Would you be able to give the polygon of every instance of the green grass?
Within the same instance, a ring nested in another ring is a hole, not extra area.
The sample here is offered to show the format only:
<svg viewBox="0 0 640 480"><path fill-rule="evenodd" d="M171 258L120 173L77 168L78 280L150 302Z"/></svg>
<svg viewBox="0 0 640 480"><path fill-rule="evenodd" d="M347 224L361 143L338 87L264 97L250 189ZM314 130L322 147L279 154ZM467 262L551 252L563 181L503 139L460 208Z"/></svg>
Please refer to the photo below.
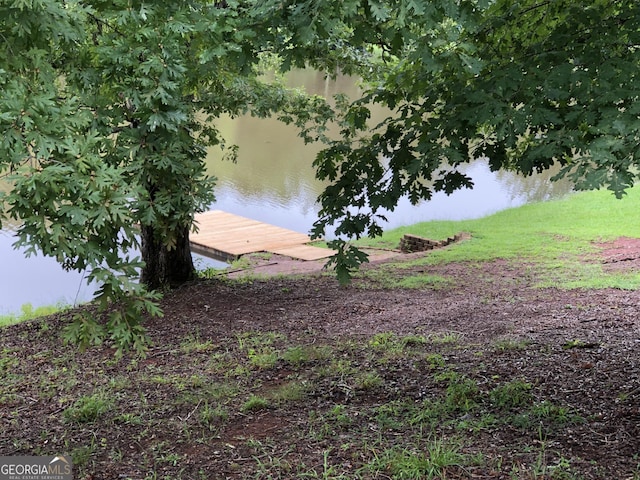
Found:
<svg viewBox="0 0 640 480"><path fill-rule="evenodd" d="M529 383L516 379L495 388L489 394L491 401L497 408L504 409L511 409L521 407L530 403L532 399L531 393L532 385Z"/></svg>
<svg viewBox="0 0 640 480"><path fill-rule="evenodd" d="M258 396L252 394L246 402L242 405L241 410L243 412L254 412L259 410L263 410L268 408L270 404L268 399Z"/></svg>
<svg viewBox="0 0 640 480"><path fill-rule="evenodd" d="M54 314L66 308L62 305L34 307L29 303L28 303L21 306L21 312L17 314L0 315L0 327L11 325L41 317Z"/></svg>
<svg viewBox="0 0 640 480"><path fill-rule="evenodd" d="M398 262L392 262L357 274L355 278L361 278L366 280L366 284L361 282L357 284L360 288L371 288L375 286L381 286L389 288L424 289L424 288L441 289L451 285L450 280L440 275L432 275L424 273L414 274L402 272L412 266L412 263Z"/></svg>
<svg viewBox="0 0 640 480"><path fill-rule="evenodd" d="M452 443L439 440L432 440L414 450L392 447L382 452L376 454L375 458L365 469L374 474L381 473L385 475L390 474L390 478L401 479L438 479L443 477L448 467L466 465L467 459L460 451L460 447Z"/></svg>
<svg viewBox="0 0 640 480"><path fill-rule="evenodd" d="M63 411L63 416L66 421L78 423L90 423L95 422L114 407L114 402L106 395L102 393L98 393L88 396L83 396L74 402L74 404Z"/></svg>
<svg viewBox="0 0 640 480"><path fill-rule="evenodd" d="M609 241L621 236L640 237L640 215L637 206L640 201L640 188L629 189L626 198L618 201L609 191L596 191L575 193L563 199L530 204L502 211L484 218L460 221L435 221L421 223L388 231L379 239L364 239L357 242L358 246L397 247L402 237L408 233L434 239L443 239L456 233L469 232L472 238L443 249L435 250L413 264L432 264L458 262L480 263L497 259L514 260L531 264L535 273L539 276L541 286L553 285L565 288L607 288L636 289L640 287L640 272L608 274L604 272L599 264L588 264L584 259L597 252L594 242Z"/></svg>

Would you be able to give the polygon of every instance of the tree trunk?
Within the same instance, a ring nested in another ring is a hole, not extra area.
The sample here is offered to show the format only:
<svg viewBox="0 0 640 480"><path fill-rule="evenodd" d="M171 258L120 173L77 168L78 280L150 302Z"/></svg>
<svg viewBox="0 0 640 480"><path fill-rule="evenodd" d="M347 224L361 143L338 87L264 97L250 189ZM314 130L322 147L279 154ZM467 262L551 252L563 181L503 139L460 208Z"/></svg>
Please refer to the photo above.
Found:
<svg viewBox="0 0 640 480"><path fill-rule="evenodd" d="M183 227L177 234L176 247L169 250L155 234L153 227L143 226L141 230L141 244L142 258L145 264L141 274L141 281L151 290L156 290L168 287L172 288L195 279L195 270L192 259L189 238L189 227Z"/></svg>

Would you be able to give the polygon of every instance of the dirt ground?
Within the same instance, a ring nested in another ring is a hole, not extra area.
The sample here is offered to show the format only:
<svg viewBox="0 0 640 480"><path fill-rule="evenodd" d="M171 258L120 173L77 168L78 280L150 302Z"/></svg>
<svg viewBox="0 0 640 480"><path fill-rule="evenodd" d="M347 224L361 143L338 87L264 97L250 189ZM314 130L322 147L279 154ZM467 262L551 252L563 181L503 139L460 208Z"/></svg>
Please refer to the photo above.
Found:
<svg viewBox="0 0 640 480"><path fill-rule="evenodd" d="M474 265L462 264L414 267L397 271L397 276L426 273L450 279L445 288L381 289L373 281L361 280L341 288L332 277L320 274L321 262L301 263L273 256L252 266L251 273L273 278L231 282L215 280L199 281L168 294L163 301L164 318L150 320L146 325L153 343L146 358L114 361L108 345L79 353L61 343L57 334L68 315L2 329L3 356L0 365L4 387L0 394L0 455L74 452L80 479L153 478L413 478L389 470L361 470L384 450L370 445L396 445L410 451L412 434L400 426L379 427L372 412L401 401L423 402L442 390L423 359L438 353L457 374L472 379L482 393L504 379L520 379L529 385L536 405L561 405L582 421L517 427L512 424L465 430L459 426L467 413L457 418L456 428L442 424L431 427L442 439L455 434L465 455L481 455L483 459L429 478L538 478L639 479L640 471L640 291L537 288L528 265L502 261ZM205 374L207 382L237 382L242 395L265 395L292 378L310 380L311 372L331 359L314 359L301 368L280 358L276 365L233 376L215 366L241 352L257 354L244 344L257 332L272 332L273 348L282 352L290 345L331 345L355 370L375 368L382 383L369 388L343 387L338 377L314 377L301 402L286 403L255 411L235 408L233 401L225 403L229 415L212 430L196 422L204 407L203 400L177 401L190 392L195 395L206 386L189 380ZM376 344L369 339L388 332L400 338L454 338L452 345L434 341L424 345L420 360L375 360ZM601 262L605 269L640 269L640 240L623 238L601 246L601 255L588 261ZM73 422L65 413L79 396L107 390L118 405L97 422ZM331 433L310 435L318 418L326 418L339 405L352 421L333 425ZM397 252L377 252L368 270L379 268L390 258L399 259Z"/></svg>

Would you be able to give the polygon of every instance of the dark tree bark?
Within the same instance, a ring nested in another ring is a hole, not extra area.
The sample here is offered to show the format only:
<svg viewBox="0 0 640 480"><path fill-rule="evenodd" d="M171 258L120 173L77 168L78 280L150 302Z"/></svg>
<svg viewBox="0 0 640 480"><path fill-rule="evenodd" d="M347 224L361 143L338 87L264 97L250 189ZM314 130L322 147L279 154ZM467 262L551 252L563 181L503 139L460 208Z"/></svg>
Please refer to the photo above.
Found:
<svg viewBox="0 0 640 480"><path fill-rule="evenodd" d="M157 290L167 288L173 288L192 280L195 278L195 270L192 259L189 238L189 227L184 227L177 234L176 248L168 249L155 233L153 227L143 226L141 230L141 248L142 258L146 264L141 273L141 281L151 290Z"/></svg>

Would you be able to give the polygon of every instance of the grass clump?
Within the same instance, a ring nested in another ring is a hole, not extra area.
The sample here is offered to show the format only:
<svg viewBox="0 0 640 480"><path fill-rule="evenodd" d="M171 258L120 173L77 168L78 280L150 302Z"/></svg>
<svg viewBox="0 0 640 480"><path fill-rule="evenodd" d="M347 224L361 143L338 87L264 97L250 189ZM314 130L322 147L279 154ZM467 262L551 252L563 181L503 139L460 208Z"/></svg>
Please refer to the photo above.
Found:
<svg viewBox="0 0 640 480"><path fill-rule="evenodd" d="M250 348L247 353L249 358L250 364L254 367L260 369L269 369L273 368L276 364L279 357L278 352L268 347L264 347L266 348L256 349Z"/></svg>
<svg viewBox="0 0 640 480"><path fill-rule="evenodd" d="M300 401L306 397L308 389L304 382L292 381L278 386L270 392L269 398L274 404L281 405L290 402Z"/></svg>
<svg viewBox="0 0 640 480"><path fill-rule="evenodd" d="M518 408L528 405L532 400L532 393L531 395L532 386L530 383L519 380L514 380L503 385L498 386L491 391L489 395L491 402L500 409L509 409Z"/></svg>
<svg viewBox="0 0 640 480"><path fill-rule="evenodd" d="M114 407L114 401L102 393L97 393L92 395L79 397L72 406L64 410L63 416L66 421L72 423L91 423L97 421Z"/></svg>
<svg viewBox="0 0 640 480"><path fill-rule="evenodd" d="M200 412L199 417L200 423L211 428L218 424L226 421L229 417L229 415L225 408L219 405L212 406L207 402L204 406Z"/></svg>
<svg viewBox="0 0 640 480"><path fill-rule="evenodd" d="M494 342L494 347L495 351L499 352L518 351L524 350L532 343L528 340L524 339L517 339L508 338L504 339L501 339Z"/></svg>
<svg viewBox="0 0 640 480"><path fill-rule="evenodd" d="M373 474L388 476L395 479L440 479L452 467L462 467L466 464L467 460L460 450L460 445L435 439L429 441L418 450L410 450L406 448L393 447L380 452L375 452L375 458L363 469Z"/></svg>
<svg viewBox="0 0 640 480"><path fill-rule="evenodd" d="M241 410L244 413L253 412L269 408L270 404L269 400L263 397L254 395L252 394L246 402L242 405Z"/></svg>
<svg viewBox="0 0 640 480"><path fill-rule="evenodd" d="M330 348L319 346L304 345L304 346L297 345L287 348L281 355L281 359L295 367L299 367L304 364L311 363L317 361L325 360L331 358L332 353Z"/></svg>

